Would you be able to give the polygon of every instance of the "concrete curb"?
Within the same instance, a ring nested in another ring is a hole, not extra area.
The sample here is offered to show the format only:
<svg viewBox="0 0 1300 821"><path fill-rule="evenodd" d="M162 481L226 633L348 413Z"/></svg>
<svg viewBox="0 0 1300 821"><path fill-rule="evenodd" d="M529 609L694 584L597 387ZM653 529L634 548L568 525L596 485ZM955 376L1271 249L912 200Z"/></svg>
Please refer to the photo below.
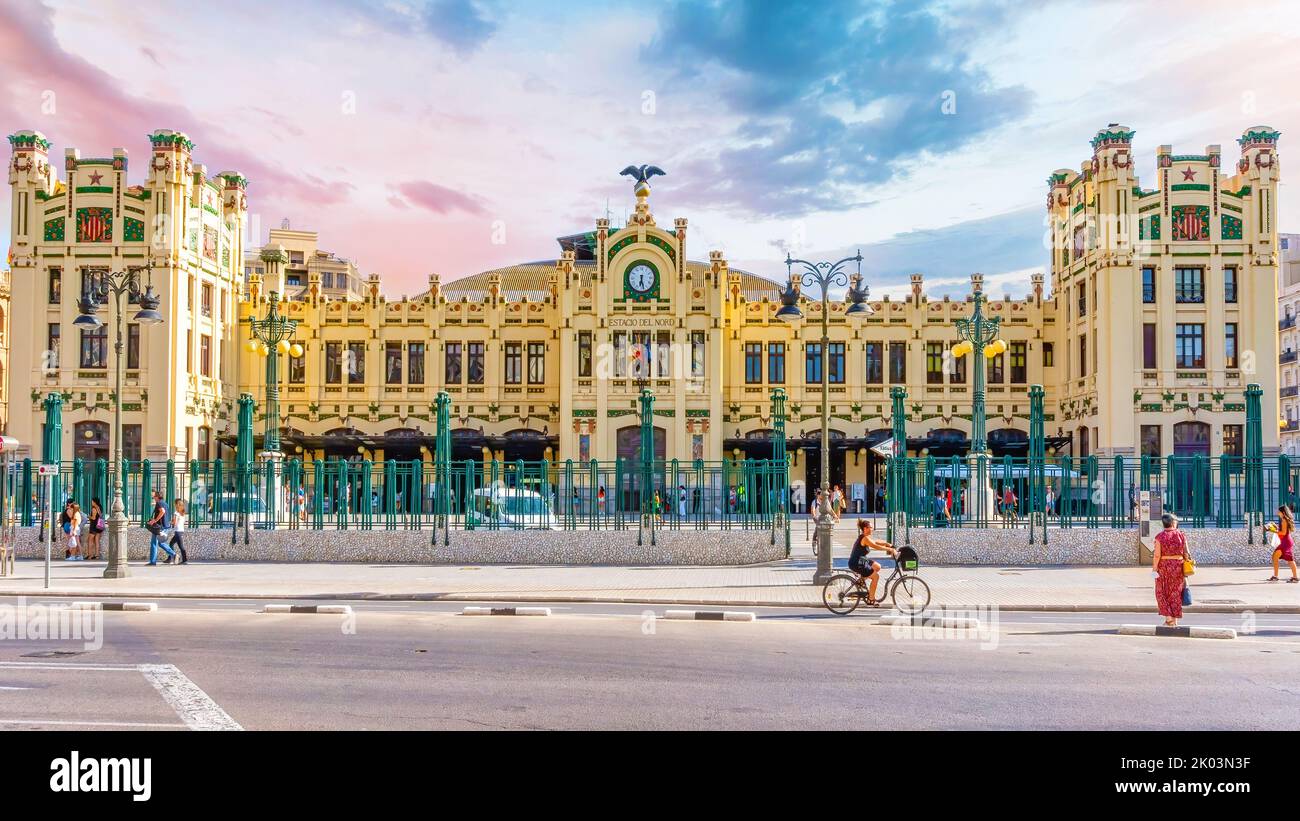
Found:
<svg viewBox="0 0 1300 821"><path fill-rule="evenodd" d="M469 606L463 609L462 615L500 615L523 616L551 616L551 607L510 607L498 608Z"/></svg>
<svg viewBox="0 0 1300 821"><path fill-rule="evenodd" d="M158 608L157 604L153 602L113 602L91 601L76 601L68 606L73 609L94 609L108 611L156 612Z"/></svg>
<svg viewBox="0 0 1300 821"><path fill-rule="evenodd" d="M379 593L360 591L297 594L287 591L274 593L254 592L243 593L151 592L139 594L161 599L230 600L235 599L261 600L274 599L377 601L453 601L567 603L598 603L751 607L781 607L823 609L821 602L766 601L759 599L722 599L686 598L649 600L639 597L551 595L519 593ZM1103 604L996 604L986 603L938 603L934 605L949 610L998 610L1008 612L1102 612L1148 614L1159 613L1156 606ZM1194 605L1184 608L1185 613L1239 614L1245 612L1261 614L1300 614L1300 605ZM0 598L47 598L122 597L122 591L52 590L35 590L23 592L0 591Z"/></svg>
<svg viewBox="0 0 1300 821"><path fill-rule="evenodd" d="M352 615L353 611L351 605L285 605L269 604L264 606L262 613L296 613Z"/></svg>
<svg viewBox="0 0 1300 821"><path fill-rule="evenodd" d="M1164 636L1173 637L1219 639L1237 639L1237 633L1235 629L1223 627L1188 626L1170 627L1163 625L1121 625L1117 632L1122 635Z"/></svg>
<svg viewBox="0 0 1300 821"><path fill-rule="evenodd" d="M728 611L703 611L681 610L666 610L663 619L676 620L730 621L751 622L756 621L756 614L752 612Z"/></svg>

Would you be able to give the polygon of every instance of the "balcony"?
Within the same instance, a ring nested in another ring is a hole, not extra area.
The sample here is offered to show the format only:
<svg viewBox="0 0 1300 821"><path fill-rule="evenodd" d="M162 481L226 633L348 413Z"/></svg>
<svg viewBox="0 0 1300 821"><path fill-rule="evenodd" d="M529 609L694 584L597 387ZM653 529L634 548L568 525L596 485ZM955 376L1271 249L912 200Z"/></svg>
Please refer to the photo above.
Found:
<svg viewBox="0 0 1300 821"><path fill-rule="evenodd" d="M1281 432L1294 432L1300 429L1300 420L1294 419L1285 420L1285 424L1280 427Z"/></svg>
<svg viewBox="0 0 1300 821"><path fill-rule="evenodd" d="M1280 396L1284 398L1289 397L1295 397L1300 391L1300 387L1296 386L1292 386L1288 387L1282 387L1280 390Z"/></svg>
<svg viewBox="0 0 1300 821"><path fill-rule="evenodd" d="M1297 352L1293 350L1288 350L1280 353L1279 358L1279 363L1282 364L1294 363L1297 359Z"/></svg>
<svg viewBox="0 0 1300 821"><path fill-rule="evenodd" d="M1286 330L1295 327L1296 321L1295 316L1288 316L1278 321L1279 330Z"/></svg>

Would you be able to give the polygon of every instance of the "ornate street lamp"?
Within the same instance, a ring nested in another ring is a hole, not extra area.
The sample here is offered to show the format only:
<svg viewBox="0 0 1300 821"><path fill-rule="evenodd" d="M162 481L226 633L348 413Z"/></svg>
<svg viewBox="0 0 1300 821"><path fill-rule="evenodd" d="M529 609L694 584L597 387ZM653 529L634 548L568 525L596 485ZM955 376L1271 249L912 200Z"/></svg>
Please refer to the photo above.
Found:
<svg viewBox="0 0 1300 821"><path fill-rule="evenodd" d="M262 459L268 464L267 508L274 513L274 506L279 497L279 464L283 458L280 441L278 364L280 355L285 354L295 358L303 356L303 346L290 342L297 329L297 321L282 315L279 310L280 299L276 291L268 293L268 309L266 318L249 320L250 337L246 344L248 350L266 357L265 422Z"/></svg>
<svg viewBox="0 0 1300 821"><path fill-rule="evenodd" d="M103 578L124 578L129 576L128 553L129 542L122 475L122 421L123 371L122 296L127 295L141 306L132 319L142 325L155 325L164 321L158 309L162 299L152 289L152 261L145 265L118 271L107 271L93 274L87 284L82 298L78 300L79 315L72 325L83 330L94 330L105 324L98 314L100 302L111 294L114 298L115 355L114 430L113 500L107 525L108 535L108 556ZM140 282L141 269L147 272L148 281L142 290Z"/></svg>
<svg viewBox="0 0 1300 821"><path fill-rule="evenodd" d="M992 518L995 504L988 479L985 390L985 360L994 358L1008 350L1005 341L998 339L1001 317L986 317L983 313L983 305L986 299L982 291L983 274L975 274L971 277L973 293L973 310L971 318L956 319L955 324L961 341L952 348L953 357L959 357L974 353L974 379L971 446L969 456L975 458L977 472L969 492L979 486L982 497L982 518L986 522Z"/></svg>
<svg viewBox="0 0 1300 821"><path fill-rule="evenodd" d="M781 297L782 307L775 313L778 318L794 326L802 322L803 315L799 305L799 287L819 286L822 300L821 323L821 432L820 499L815 536L817 548L817 568L814 584L822 584L830 578L832 563L831 537L834 521L830 505L829 470L830 454L829 431L829 338L830 288L848 286L846 318L853 322L861 322L874 312L866 302L869 289L862 283L861 266L861 252L833 263L825 262L815 263L800 259L793 259L787 253L788 287ZM851 278L845 269L849 263L857 263L857 272ZM797 273L793 267L800 266Z"/></svg>

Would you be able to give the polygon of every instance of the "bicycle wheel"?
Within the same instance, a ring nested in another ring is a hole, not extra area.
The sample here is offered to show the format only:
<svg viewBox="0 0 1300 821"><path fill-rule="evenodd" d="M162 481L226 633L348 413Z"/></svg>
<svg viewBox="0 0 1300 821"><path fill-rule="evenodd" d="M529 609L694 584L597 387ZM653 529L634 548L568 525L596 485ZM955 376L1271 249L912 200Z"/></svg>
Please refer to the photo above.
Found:
<svg viewBox="0 0 1300 821"><path fill-rule="evenodd" d="M904 614L911 615L922 613L929 603L931 595L927 584L917 575L904 575L894 584L891 597L895 608Z"/></svg>
<svg viewBox="0 0 1300 821"><path fill-rule="evenodd" d="M859 592L854 578L848 575L839 574L831 577L823 587L823 604L833 613L840 615L847 615L854 611L860 602Z"/></svg>

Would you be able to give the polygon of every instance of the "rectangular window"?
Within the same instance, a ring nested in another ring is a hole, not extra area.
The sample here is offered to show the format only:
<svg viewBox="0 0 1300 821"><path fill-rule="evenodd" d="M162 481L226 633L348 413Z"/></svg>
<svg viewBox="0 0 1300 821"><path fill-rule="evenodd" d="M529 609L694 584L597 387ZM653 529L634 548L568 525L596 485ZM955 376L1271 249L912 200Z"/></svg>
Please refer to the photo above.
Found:
<svg viewBox="0 0 1300 821"><path fill-rule="evenodd" d="M445 357L445 383L451 385L458 385L462 383L462 343L446 343L444 347Z"/></svg>
<svg viewBox="0 0 1300 821"><path fill-rule="evenodd" d="M1243 426L1239 424L1225 424L1223 427L1223 454L1232 457L1239 457L1243 456L1244 452Z"/></svg>
<svg viewBox="0 0 1300 821"><path fill-rule="evenodd" d="M124 459L131 462L138 462L142 460L142 426L138 424L124 424L122 444Z"/></svg>
<svg viewBox="0 0 1300 821"><path fill-rule="evenodd" d="M1088 373L1087 342L1086 335L1081 334L1079 337L1079 343L1078 347L1079 353L1079 378L1086 377Z"/></svg>
<svg viewBox="0 0 1300 821"><path fill-rule="evenodd" d="M1143 368L1148 369L1156 369L1158 366L1157 351L1157 325L1153 323L1143 323Z"/></svg>
<svg viewBox="0 0 1300 821"><path fill-rule="evenodd" d="M127 338L126 343L127 365L127 369L139 369L140 365L141 342L140 327L138 323L129 323L127 327Z"/></svg>
<svg viewBox="0 0 1300 821"><path fill-rule="evenodd" d="M949 366L950 370L949 379L949 384L965 384L967 380L967 364L970 360L971 356L959 357L954 357L951 353L951 349L957 343L949 343L947 356L949 360Z"/></svg>
<svg viewBox="0 0 1300 821"><path fill-rule="evenodd" d="M650 332L633 332L631 336L632 340L632 349L630 353L631 361L631 376L636 379L644 379L650 377L651 342L652 336Z"/></svg>
<svg viewBox="0 0 1300 821"><path fill-rule="evenodd" d="M206 377L212 376L212 343L210 335L205 334L200 336L199 358L200 370L200 374Z"/></svg>
<svg viewBox="0 0 1300 821"><path fill-rule="evenodd" d="M768 343L768 383L780 385L785 383L785 343Z"/></svg>
<svg viewBox="0 0 1300 821"><path fill-rule="evenodd" d="M211 429L205 426L198 427L197 444L197 459L202 462L207 462L211 460Z"/></svg>
<svg viewBox="0 0 1300 821"><path fill-rule="evenodd" d="M97 328L89 330L81 330L80 335L81 341L80 368L107 368L107 326L102 325Z"/></svg>
<svg viewBox="0 0 1300 821"><path fill-rule="evenodd" d="M467 344L467 370L468 384L483 385L485 376L485 343L479 342L472 342Z"/></svg>
<svg viewBox="0 0 1300 821"><path fill-rule="evenodd" d="M943 342L926 342L926 377L927 384L943 384L944 346Z"/></svg>
<svg viewBox="0 0 1300 821"><path fill-rule="evenodd" d="M293 357L291 354L288 359L288 379L291 384L305 384L305 349L304 356ZM301 341L292 343L302 345Z"/></svg>
<svg viewBox="0 0 1300 821"><path fill-rule="evenodd" d="M325 342L325 372L327 384L341 384L343 367L342 342Z"/></svg>
<svg viewBox="0 0 1300 821"><path fill-rule="evenodd" d="M212 318L213 296L213 289L210 284L204 283L201 287L201 316L208 318Z"/></svg>
<svg viewBox="0 0 1300 821"><path fill-rule="evenodd" d="M1011 367L1010 379L1013 384L1027 384L1027 341L1012 341L1010 345L1010 355Z"/></svg>
<svg viewBox="0 0 1300 821"><path fill-rule="evenodd" d="M578 334L577 357L578 355L577 374L580 377L590 378L592 375L592 333L588 331L581 331Z"/></svg>
<svg viewBox="0 0 1300 821"><path fill-rule="evenodd" d="M989 384L1000 384L1005 382L1005 353L994 356L989 360L988 377Z"/></svg>
<svg viewBox="0 0 1300 821"><path fill-rule="evenodd" d="M865 380L867 384L882 384L884 375L883 351L884 347L882 342L865 342L865 370Z"/></svg>
<svg viewBox="0 0 1300 821"><path fill-rule="evenodd" d="M1237 266L1226 266L1224 270L1225 293L1224 297L1225 303L1234 304L1238 302Z"/></svg>
<svg viewBox="0 0 1300 821"><path fill-rule="evenodd" d="M522 344L518 342L505 342L504 347L504 383L513 385L522 383L523 373Z"/></svg>
<svg viewBox="0 0 1300 821"><path fill-rule="evenodd" d="M1231 369L1236 369L1238 366L1238 323L1225 323L1225 367Z"/></svg>
<svg viewBox="0 0 1300 821"><path fill-rule="evenodd" d="M832 384L843 384L845 380L845 358L846 344L842 342L831 342L829 346L828 381Z"/></svg>
<svg viewBox="0 0 1300 821"><path fill-rule="evenodd" d="M47 330L47 344L44 370L48 372L59 369L59 360L61 337L61 325L58 323L49 323Z"/></svg>
<svg viewBox="0 0 1300 821"><path fill-rule="evenodd" d="M194 372L194 348L193 339L194 335L192 330L186 332L186 370L191 373Z"/></svg>
<svg viewBox="0 0 1300 821"><path fill-rule="evenodd" d="M1043 345L1043 367L1045 368L1054 367L1054 343L1050 342L1045 342Z"/></svg>
<svg viewBox="0 0 1300 821"><path fill-rule="evenodd" d="M220 316L220 322L224 324L227 320L227 304L228 294L224 287L220 292L219 312Z"/></svg>
<svg viewBox="0 0 1300 821"><path fill-rule="evenodd" d="M385 361L385 383L390 385L402 383L402 343L398 341L387 341L385 345L384 353Z"/></svg>
<svg viewBox="0 0 1300 821"><path fill-rule="evenodd" d="M671 374L671 332L661 331L657 333L655 357L655 371L658 378L669 378Z"/></svg>
<svg viewBox="0 0 1300 821"><path fill-rule="evenodd" d="M1154 267L1142 267L1142 302L1145 304L1154 304L1156 301L1156 294L1155 271Z"/></svg>
<svg viewBox="0 0 1300 821"><path fill-rule="evenodd" d="M425 381L425 342L412 342L407 345L407 367L408 385L423 385Z"/></svg>
<svg viewBox="0 0 1300 821"><path fill-rule="evenodd" d="M1175 295L1177 303L1204 303L1204 294L1203 271L1200 267L1180 267L1175 269Z"/></svg>
<svg viewBox="0 0 1300 821"><path fill-rule="evenodd" d="M1087 310L1086 287L1084 283L1079 283L1077 287L1077 297L1078 315L1080 319L1087 315Z"/></svg>
<svg viewBox="0 0 1300 821"><path fill-rule="evenodd" d="M365 342L349 342L347 352L348 384L361 384L365 382Z"/></svg>
<svg viewBox="0 0 1300 821"><path fill-rule="evenodd" d="M613 345L614 351L613 374L615 378L626 378L628 369L628 344L626 332L620 332L613 333Z"/></svg>
<svg viewBox="0 0 1300 821"><path fill-rule="evenodd" d="M1140 456L1162 457L1161 425L1140 425Z"/></svg>
<svg viewBox="0 0 1300 821"><path fill-rule="evenodd" d="M48 304L61 304L61 269L53 267L49 269L48 292Z"/></svg>
<svg viewBox="0 0 1300 821"><path fill-rule="evenodd" d="M528 382L532 385L541 385L545 383L545 342L528 342Z"/></svg>
<svg viewBox="0 0 1300 821"><path fill-rule="evenodd" d="M701 379L705 377L706 335L704 331L692 331L691 336L691 366L693 378Z"/></svg>
<svg viewBox="0 0 1300 821"><path fill-rule="evenodd" d="M822 384L822 347L820 343L810 343L805 346L805 384Z"/></svg>
<svg viewBox="0 0 1300 821"><path fill-rule="evenodd" d="M890 383L896 385L902 385L906 383L906 342L890 342L889 347L889 354L890 360L889 375Z"/></svg>
<svg viewBox="0 0 1300 821"><path fill-rule="evenodd" d="M1205 368L1204 355L1204 324L1182 323L1176 325L1176 368Z"/></svg>
<svg viewBox="0 0 1300 821"><path fill-rule="evenodd" d="M744 343L744 361L745 383L750 384L762 384L762 343Z"/></svg>

